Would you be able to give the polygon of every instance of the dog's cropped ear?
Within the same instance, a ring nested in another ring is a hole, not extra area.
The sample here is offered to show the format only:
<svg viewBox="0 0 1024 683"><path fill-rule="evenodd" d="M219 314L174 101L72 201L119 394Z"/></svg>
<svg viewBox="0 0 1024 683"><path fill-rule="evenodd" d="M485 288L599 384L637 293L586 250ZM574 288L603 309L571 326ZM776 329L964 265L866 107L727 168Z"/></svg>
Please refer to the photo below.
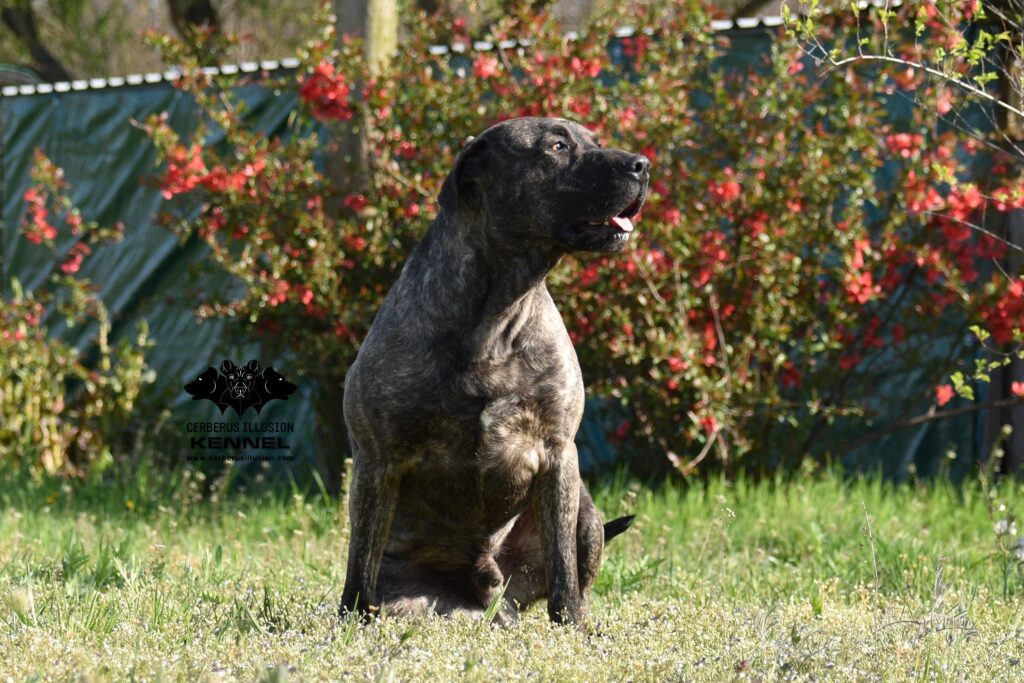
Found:
<svg viewBox="0 0 1024 683"><path fill-rule="evenodd" d="M253 359L248 362L245 367L248 371L256 375L260 374L260 364L258 360Z"/></svg>
<svg viewBox="0 0 1024 683"><path fill-rule="evenodd" d="M232 361L228 360L224 360L220 367L220 371L225 375L238 368Z"/></svg>
<svg viewBox="0 0 1024 683"><path fill-rule="evenodd" d="M629 528L635 519L635 515L628 515L608 522L603 525L604 533L604 541L606 543Z"/></svg>
<svg viewBox="0 0 1024 683"><path fill-rule="evenodd" d="M443 211L451 212L456 210L460 202L475 202L478 198L476 184L486 164L486 141L481 138L471 138L464 145L457 158L453 169L443 183L439 197L439 206Z"/></svg>

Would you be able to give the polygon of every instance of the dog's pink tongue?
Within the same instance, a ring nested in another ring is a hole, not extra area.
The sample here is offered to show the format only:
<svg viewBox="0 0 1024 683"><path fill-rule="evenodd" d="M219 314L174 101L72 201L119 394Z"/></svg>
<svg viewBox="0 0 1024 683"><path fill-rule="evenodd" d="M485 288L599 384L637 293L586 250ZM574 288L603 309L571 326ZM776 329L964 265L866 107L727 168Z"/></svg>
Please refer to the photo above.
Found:
<svg viewBox="0 0 1024 683"><path fill-rule="evenodd" d="M625 232L631 232L634 226L630 218L617 216L611 218L611 223L612 223L621 230Z"/></svg>

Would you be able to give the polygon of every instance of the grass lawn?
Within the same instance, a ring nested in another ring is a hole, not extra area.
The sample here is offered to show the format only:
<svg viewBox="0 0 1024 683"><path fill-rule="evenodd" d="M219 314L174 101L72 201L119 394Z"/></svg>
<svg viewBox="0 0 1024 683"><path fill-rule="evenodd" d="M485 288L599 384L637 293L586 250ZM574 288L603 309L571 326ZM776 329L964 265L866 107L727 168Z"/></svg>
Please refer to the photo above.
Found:
<svg viewBox="0 0 1024 683"><path fill-rule="evenodd" d="M606 517L633 511L639 516L633 529L611 543L593 598L588 633L551 626L542 607L531 610L517 627L501 629L477 622L439 619L383 620L365 626L335 617L345 566L346 523L335 501L292 493L198 496L194 477L161 484L142 475L128 487L0 484L0 679L290 679L619 681L624 680L1024 680L1023 576L1015 552L1016 534L996 535L996 521L1012 517L1021 497L1018 485L1005 484L991 502L976 483L958 491L946 486L890 488L875 481L809 480L785 486L716 483L646 491L620 481L594 485L595 497Z"/></svg>

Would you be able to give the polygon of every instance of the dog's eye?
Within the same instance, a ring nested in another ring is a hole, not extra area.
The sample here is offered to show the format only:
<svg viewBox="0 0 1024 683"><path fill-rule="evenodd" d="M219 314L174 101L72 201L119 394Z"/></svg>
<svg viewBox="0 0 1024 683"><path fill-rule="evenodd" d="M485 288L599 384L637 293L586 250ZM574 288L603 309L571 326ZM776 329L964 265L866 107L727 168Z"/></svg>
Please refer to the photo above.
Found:
<svg viewBox="0 0 1024 683"><path fill-rule="evenodd" d="M550 145L550 150L555 151L562 151L568 149L568 147L565 142L560 141L556 141Z"/></svg>

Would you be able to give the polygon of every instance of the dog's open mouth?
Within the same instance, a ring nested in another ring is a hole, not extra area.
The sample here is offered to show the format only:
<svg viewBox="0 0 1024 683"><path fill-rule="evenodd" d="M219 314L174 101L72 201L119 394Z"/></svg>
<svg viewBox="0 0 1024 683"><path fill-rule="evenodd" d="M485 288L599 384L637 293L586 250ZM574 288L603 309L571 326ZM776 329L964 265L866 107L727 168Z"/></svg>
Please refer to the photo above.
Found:
<svg viewBox="0 0 1024 683"><path fill-rule="evenodd" d="M586 221L586 225L597 226L609 225L614 227L621 232L626 233L632 232L634 228L633 221L637 216L645 198L645 194L642 190L631 203L616 215L599 220L591 221Z"/></svg>

